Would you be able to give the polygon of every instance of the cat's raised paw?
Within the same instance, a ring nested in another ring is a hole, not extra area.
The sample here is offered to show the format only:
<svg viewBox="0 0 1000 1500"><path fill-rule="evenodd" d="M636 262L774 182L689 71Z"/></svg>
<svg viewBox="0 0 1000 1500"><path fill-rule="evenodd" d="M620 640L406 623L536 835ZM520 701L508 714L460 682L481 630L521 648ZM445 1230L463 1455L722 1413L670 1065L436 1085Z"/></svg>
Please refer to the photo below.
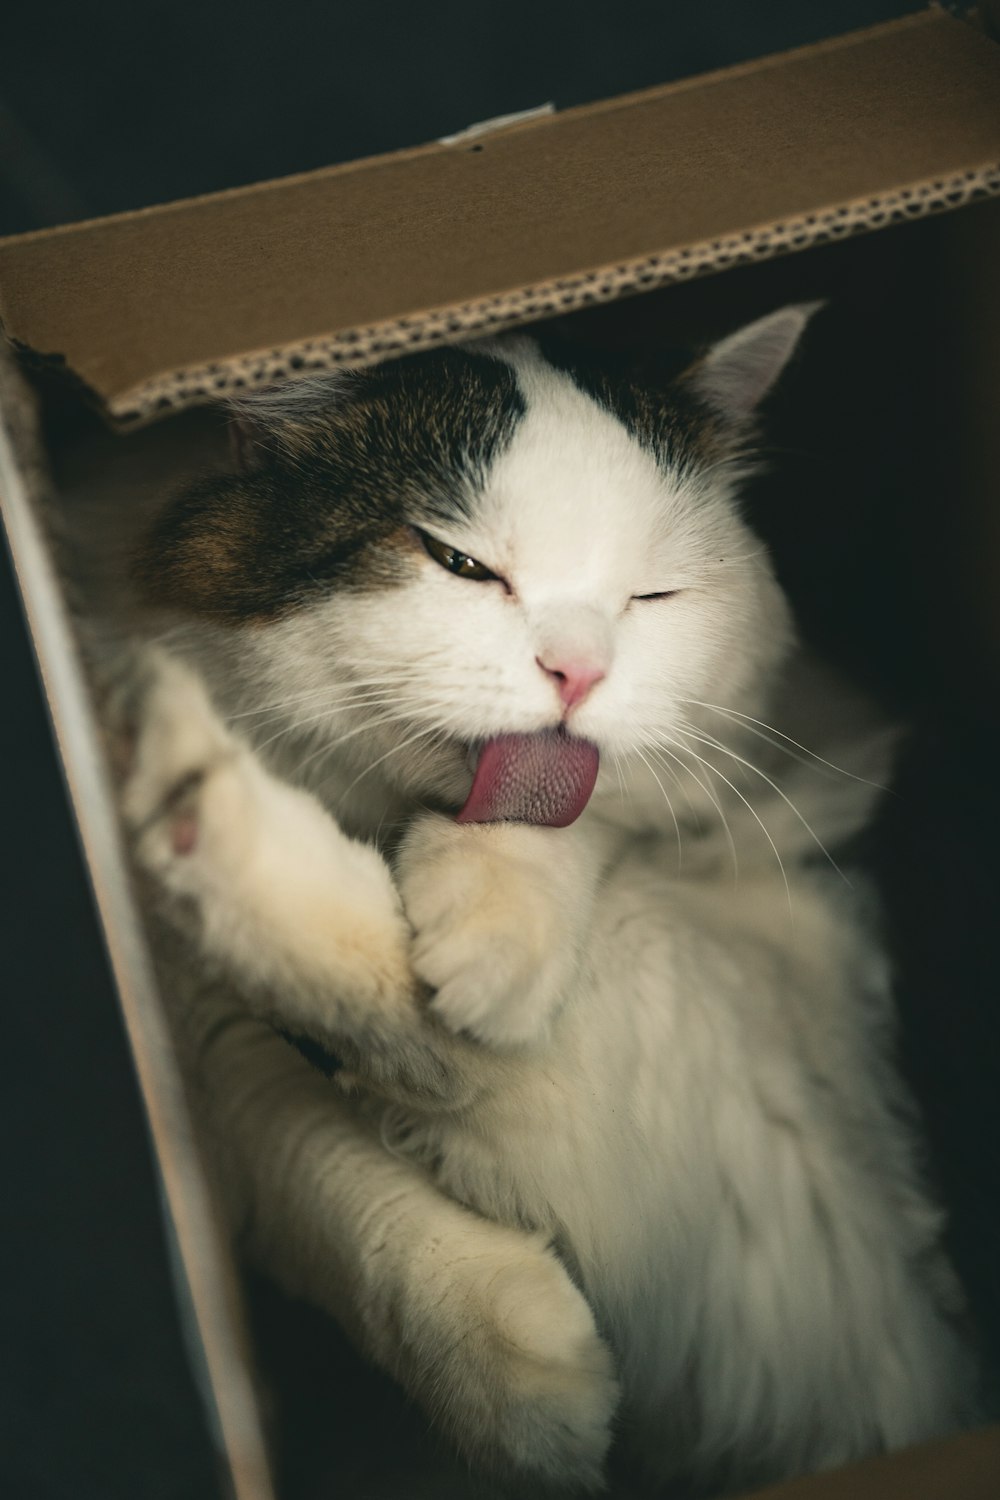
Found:
<svg viewBox="0 0 1000 1500"><path fill-rule="evenodd" d="M547 848L543 842L552 831L511 825L459 825L441 816L418 819L404 842L397 864L397 880L414 934L411 958L415 974L435 991L430 1008L450 1029L467 1033L484 1043L505 1047L525 1045L543 1035L564 989L572 958L554 889L546 874Z"/></svg>
<svg viewBox="0 0 1000 1500"><path fill-rule="evenodd" d="M201 680L180 662L152 646L136 654L130 668L114 688L106 714L112 738L112 755L122 776L120 803L125 822L131 831L138 863L177 894L195 894L209 876L222 877L244 857L249 820L241 815L251 794L246 769L246 752L229 733L212 706Z"/></svg>

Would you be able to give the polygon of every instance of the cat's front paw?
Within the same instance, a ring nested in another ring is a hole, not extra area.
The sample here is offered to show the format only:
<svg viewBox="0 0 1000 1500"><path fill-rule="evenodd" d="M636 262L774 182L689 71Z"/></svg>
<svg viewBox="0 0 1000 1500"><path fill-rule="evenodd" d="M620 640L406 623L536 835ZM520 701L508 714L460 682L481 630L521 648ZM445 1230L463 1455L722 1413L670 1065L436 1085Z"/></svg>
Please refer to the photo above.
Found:
<svg viewBox="0 0 1000 1500"><path fill-rule="evenodd" d="M410 1365L411 1380L433 1414L463 1451L494 1469L576 1490L601 1488L619 1391L610 1351L597 1330L590 1308L550 1249L516 1231L489 1224L488 1236L470 1231L468 1246L446 1237L413 1248L412 1275L420 1282L401 1317L403 1341L416 1354Z"/></svg>
<svg viewBox="0 0 1000 1500"><path fill-rule="evenodd" d="M248 753L230 734L215 711L199 678L180 662L154 647L138 650L110 696L106 711L113 758L122 776L120 803L139 865L175 895L197 896L206 884L231 877L245 857L252 820L248 815L252 795Z"/></svg>
<svg viewBox="0 0 1000 1500"><path fill-rule="evenodd" d="M165 915L238 985L247 1005L270 1022L336 1049L342 1040L373 1051L386 1069L395 1061L400 1030L409 1036L419 1022L409 952L410 933L388 867L375 849L348 838L314 797L274 777L222 721L199 677L184 664L152 647L137 652L104 704L111 752L122 777L120 802L136 863L150 880L152 901L166 894Z"/></svg>
<svg viewBox="0 0 1000 1500"><path fill-rule="evenodd" d="M459 825L441 816L420 819L409 832L399 855L396 878L414 935L411 958L415 974L435 991L430 1007L452 1030L466 1032L485 1043L501 1046L522 1046L543 1034L563 995L575 965L569 922L560 908L560 882L549 873L560 852L552 843L558 832L511 825Z"/></svg>

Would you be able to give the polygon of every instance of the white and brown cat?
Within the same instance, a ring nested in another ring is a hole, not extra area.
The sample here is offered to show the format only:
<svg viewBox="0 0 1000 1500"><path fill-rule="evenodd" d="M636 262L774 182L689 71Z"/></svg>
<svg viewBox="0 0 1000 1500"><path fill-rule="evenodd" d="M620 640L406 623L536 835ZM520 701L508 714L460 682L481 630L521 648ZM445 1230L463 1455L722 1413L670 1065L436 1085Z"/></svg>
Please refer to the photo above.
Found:
<svg viewBox="0 0 1000 1500"><path fill-rule="evenodd" d="M972 1411L973 1370L955 1326L961 1299L940 1248L941 1220L919 1177L914 1130L892 1063L891 989L871 891L828 860L870 820L892 739L803 660L768 555L739 513L758 408L793 352L812 309L790 306L730 335L691 363L596 364L522 337L411 356L361 373L314 377L240 403L236 472L213 472L163 507L140 548L135 630L170 642L136 652L109 699L112 724L135 737L121 802L147 888L164 991L178 1018L234 1220L248 1251L287 1286L329 1309L467 1451L486 1462L569 1483L599 1484L614 1425L658 1475L737 1485L837 1463L957 1427ZM274 1027L319 1040L345 1063L334 1083L312 1070Z"/></svg>

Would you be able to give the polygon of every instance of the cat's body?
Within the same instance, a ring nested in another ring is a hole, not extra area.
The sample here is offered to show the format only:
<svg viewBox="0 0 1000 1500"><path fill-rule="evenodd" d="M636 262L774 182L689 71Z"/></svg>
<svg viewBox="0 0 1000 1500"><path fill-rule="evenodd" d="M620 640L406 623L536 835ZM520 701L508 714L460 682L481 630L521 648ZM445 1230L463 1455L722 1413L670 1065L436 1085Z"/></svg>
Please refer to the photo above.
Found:
<svg viewBox="0 0 1000 1500"><path fill-rule="evenodd" d="M254 1252L287 1284L333 1310L468 1448L552 1477L594 1481L621 1388L620 1430L657 1472L739 1484L831 1464L958 1426L971 1410L970 1366L953 1324L960 1303L915 1161L915 1137L892 1070L890 981L864 881L826 860L867 825L892 740L795 655L787 605L734 500L752 409L779 373L807 317L794 308L743 331L658 388L551 365L526 341L419 358L256 404L248 470L195 487L157 522L139 568L148 592L189 621L174 646L209 684L212 704L186 666L147 652L111 696L110 718L139 732L122 800L141 866L155 877L164 986L179 1014L233 1204ZM570 828L455 821L525 776L522 747L536 745L557 813L581 800L565 737L599 746L603 764L591 802ZM320 1039L346 1059L347 1101L268 1028L267 1020Z"/></svg>

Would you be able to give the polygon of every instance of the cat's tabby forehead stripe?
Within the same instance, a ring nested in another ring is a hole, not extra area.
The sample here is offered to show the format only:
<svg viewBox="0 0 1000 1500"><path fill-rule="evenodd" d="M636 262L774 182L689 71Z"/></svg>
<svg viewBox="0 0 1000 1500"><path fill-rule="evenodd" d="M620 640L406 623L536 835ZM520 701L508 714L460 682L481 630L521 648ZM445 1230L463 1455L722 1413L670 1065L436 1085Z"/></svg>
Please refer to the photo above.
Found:
<svg viewBox="0 0 1000 1500"><path fill-rule="evenodd" d="M245 446L252 456L249 472L204 478L166 508L137 559L137 575L146 595L159 604L233 623L273 619L305 603L318 587L382 588L407 578L419 558L409 527L436 520L445 526L469 515L496 459L507 448L526 407L511 366L489 355L449 348L392 362L364 372L315 381L240 405L240 423L258 431Z"/></svg>
<svg viewBox="0 0 1000 1500"><path fill-rule="evenodd" d="M577 388L618 420L630 434L660 465L678 475L712 461L731 438L731 427L699 397L689 377L693 369L691 349L667 351L639 362L602 351L598 360L586 350L552 337L537 341L547 363L571 379Z"/></svg>

